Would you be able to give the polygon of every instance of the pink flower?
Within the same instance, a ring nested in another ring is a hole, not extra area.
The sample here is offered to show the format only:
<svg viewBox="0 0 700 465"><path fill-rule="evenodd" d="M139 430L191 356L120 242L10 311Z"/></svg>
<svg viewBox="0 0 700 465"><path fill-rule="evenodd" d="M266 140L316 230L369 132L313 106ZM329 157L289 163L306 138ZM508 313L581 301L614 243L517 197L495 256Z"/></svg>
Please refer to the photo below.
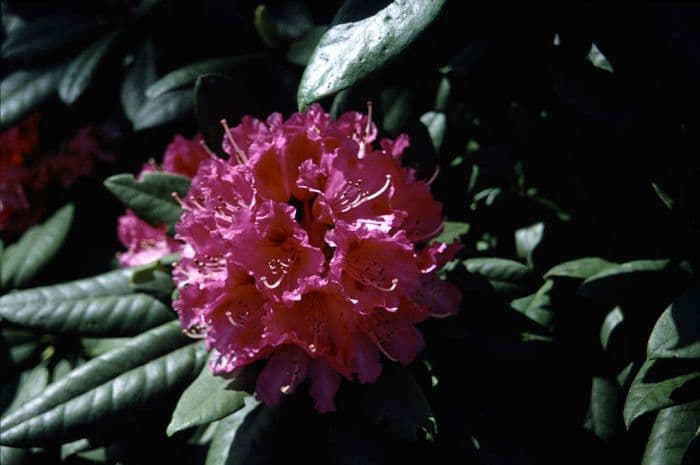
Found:
<svg viewBox="0 0 700 465"><path fill-rule="evenodd" d="M118 255L120 266L125 267L142 265L156 260L179 250L179 243L173 239L167 236L165 224L159 227L154 227L139 218L132 211L127 210L125 215L121 216L118 221L118 237L120 241L127 249L127 251Z"/></svg>
<svg viewBox="0 0 700 465"><path fill-rule="evenodd" d="M155 227L140 219L132 212L128 211L118 219L118 236L123 245L127 248L126 252L118 254L120 266L124 267L141 265L154 261L172 253L180 251L183 247L180 243L167 235L165 225ZM163 159L163 171L170 173L193 177L202 162L211 158L202 144L202 136L198 134L191 140L177 134L167 147ZM159 167L152 160L148 163L144 164L138 178L142 177L144 173L158 171ZM82 142L81 147L87 147L89 140L75 138L74 142ZM209 174L215 176L220 175L230 175L219 170ZM219 192L230 199L234 195L229 191ZM219 220L225 221L225 214L222 208ZM201 229L202 225L197 221L192 227Z"/></svg>
<svg viewBox="0 0 700 465"><path fill-rule="evenodd" d="M343 378L373 383L382 372L382 356L406 365L422 350L425 341L415 325L432 315L442 317L456 313L462 297L456 287L438 277L435 272L457 253L459 246L431 242L442 229L441 204L432 198L429 183L416 179L414 170L401 167L401 156L408 143L407 136L381 141L378 149L373 144L377 132L369 116L349 112L335 121L316 104L305 113L296 113L285 121L275 113L264 122L245 116L239 126L227 130L222 147L230 156L228 161L212 158L200 163L190 190L181 203L185 211L175 228L177 238L186 244L173 275L180 294L174 305L186 333L205 337L207 346L220 354L211 367L216 374L231 375L255 360L267 360L256 382L257 397L273 406L309 378L309 391L320 413L335 410L334 398Z"/></svg>
<svg viewBox="0 0 700 465"><path fill-rule="evenodd" d="M176 135L172 142L168 146L163 157L163 171L171 173L178 174L190 177L194 176L200 163L210 157L202 143L202 135L197 133L191 141L182 136Z"/></svg>

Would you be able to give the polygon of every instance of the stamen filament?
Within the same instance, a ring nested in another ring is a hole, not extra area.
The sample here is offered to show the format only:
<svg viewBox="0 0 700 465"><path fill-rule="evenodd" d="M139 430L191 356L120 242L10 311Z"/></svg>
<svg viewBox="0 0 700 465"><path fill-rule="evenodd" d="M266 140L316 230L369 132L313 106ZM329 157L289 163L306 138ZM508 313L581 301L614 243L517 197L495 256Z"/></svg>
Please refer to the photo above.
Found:
<svg viewBox="0 0 700 465"><path fill-rule="evenodd" d="M236 143L234 138L228 125L226 119L222 119L221 123L224 128L225 133L227 138L231 144L234 149L234 152L236 156L237 161L241 164L245 164L248 160L245 154Z"/></svg>

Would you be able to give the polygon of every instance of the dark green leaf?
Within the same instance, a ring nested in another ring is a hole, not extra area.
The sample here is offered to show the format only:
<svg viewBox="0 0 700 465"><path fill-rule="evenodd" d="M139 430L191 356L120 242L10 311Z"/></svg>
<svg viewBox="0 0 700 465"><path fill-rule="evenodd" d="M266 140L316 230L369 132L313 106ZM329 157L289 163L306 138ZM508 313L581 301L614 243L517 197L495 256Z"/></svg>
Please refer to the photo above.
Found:
<svg viewBox="0 0 700 465"><path fill-rule="evenodd" d="M647 357L651 359L660 358L700 358L700 287L696 286L680 296L665 310L656 323L648 341Z"/></svg>
<svg viewBox="0 0 700 465"><path fill-rule="evenodd" d="M40 395L3 419L0 426L2 444L13 446L30 446L54 442L75 440L92 433L97 429L124 420L127 416L142 415L143 411L159 400L180 390L196 376L206 359L206 353L201 343L187 344L188 340L181 333L178 322L171 322L147 332L127 342L124 346L91 360L77 368L66 377L52 384Z"/></svg>
<svg viewBox="0 0 700 465"><path fill-rule="evenodd" d="M144 46L135 58L122 83L120 91L120 96L123 109L130 121L135 121L138 114L147 99L145 95L146 88L156 80L155 48L151 42L146 42Z"/></svg>
<svg viewBox="0 0 700 465"><path fill-rule="evenodd" d="M459 240L460 237L468 232L471 226L467 223L461 222L456 222L446 221L443 228L442 233L433 241L441 242L449 244L456 240Z"/></svg>
<svg viewBox="0 0 700 465"><path fill-rule="evenodd" d="M607 314L601 327L600 338L601 345L604 350L607 350L610 342L611 336L624 320L624 315L620 307L616 307Z"/></svg>
<svg viewBox="0 0 700 465"><path fill-rule="evenodd" d="M584 280L608 268L616 265L601 258L595 257L587 257L565 262L555 266L548 271L544 276L546 278L551 278L555 277L562 278L583 279Z"/></svg>
<svg viewBox="0 0 700 465"><path fill-rule="evenodd" d="M0 85L0 94L2 98L2 105L0 105L0 130L3 130L17 123L53 95L58 84L63 66L59 67L28 71L16 71L5 78Z"/></svg>
<svg viewBox="0 0 700 465"><path fill-rule="evenodd" d="M16 393L13 400L6 410L5 414L9 414L22 406L40 394L49 383L50 374L45 362L41 363L32 369L24 372L20 375Z"/></svg>
<svg viewBox="0 0 700 465"><path fill-rule="evenodd" d="M177 432L190 427L208 424L231 414L243 407L245 399L250 394L232 389L230 385L232 380L213 375L209 366L205 366L197 378L184 392L180 398L173 414L172 419L167 428L167 434L170 436Z"/></svg>
<svg viewBox="0 0 700 465"><path fill-rule="evenodd" d="M115 271L85 279L51 286L41 287L11 293L0 297L0 314L3 318L18 324L43 331L50 332L100 336L116 336L133 335L173 318L173 312L157 299L144 294L132 294L129 282L131 270L126 269Z"/></svg>
<svg viewBox="0 0 700 465"><path fill-rule="evenodd" d="M55 52L65 47L76 43L93 35L107 23L103 20L98 18L72 15L56 16L51 15L28 23L24 26L15 30L2 45L2 59L21 59L28 60L37 56Z"/></svg>
<svg viewBox="0 0 700 465"><path fill-rule="evenodd" d="M447 121L446 116L443 112L430 111L423 114L420 118L421 123L423 123L427 129L435 151L440 153L445 134Z"/></svg>
<svg viewBox="0 0 700 465"><path fill-rule="evenodd" d="M172 198L173 191L183 198L189 189L190 181L187 177L167 173L155 172L145 173L139 181L132 174L120 174L112 176L104 182L105 186L128 208L132 210L138 216L155 226L165 224L171 227L178 221L182 213L182 207Z"/></svg>
<svg viewBox="0 0 700 465"><path fill-rule="evenodd" d="M585 427L590 430L599 438L606 441L611 440L619 432L621 425L620 415L621 403L620 388L616 382L602 377L594 377L591 384L591 398Z"/></svg>
<svg viewBox="0 0 700 465"><path fill-rule="evenodd" d="M613 68L606 57L598 48L595 43L593 43L587 57L590 62L597 68L610 73L613 73Z"/></svg>
<svg viewBox="0 0 700 465"><path fill-rule="evenodd" d="M286 57L289 62L301 66L306 66L314 50L318 44L321 38L328 28L325 26L317 26L306 32L302 37L291 44L288 50Z"/></svg>
<svg viewBox="0 0 700 465"><path fill-rule="evenodd" d="M94 357L98 356L125 345L130 339L122 337L120 338L81 338L81 344L86 355L90 357Z"/></svg>
<svg viewBox="0 0 700 465"><path fill-rule="evenodd" d="M176 121L182 119L192 112L194 106L192 89L176 90L165 93L154 99L147 100L134 116L132 122L135 130L141 130Z"/></svg>
<svg viewBox="0 0 700 465"><path fill-rule="evenodd" d="M9 247L3 255L3 264L1 272L2 287L20 287L32 279L41 268L55 256L65 239L72 223L74 212L73 204L68 204L57 211L41 225L35 226L25 233L17 243Z"/></svg>
<svg viewBox="0 0 700 465"><path fill-rule="evenodd" d="M68 67L58 85L58 93L61 99L67 104L71 104L79 98L88 87L98 69L118 35L120 31L113 31L102 38L86 49L75 58Z"/></svg>
<svg viewBox="0 0 700 465"><path fill-rule="evenodd" d="M245 399L245 406L241 409L220 421L216 428L216 430L207 454L205 465L231 465L235 462L238 450L234 448L234 439L239 428L249 413L257 407L259 403L251 395Z"/></svg>
<svg viewBox="0 0 700 465"><path fill-rule="evenodd" d="M537 323L546 327L550 325L553 317L550 294L549 294L554 284L550 279L534 294L516 299L511 302L511 306L518 311Z"/></svg>
<svg viewBox="0 0 700 465"><path fill-rule="evenodd" d="M298 108L303 108L313 102L351 86L380 69L407 49L436 18L445 4L444 0L404 0L393 2L372 16L359 21L335 25L324 34L312 56L301 80L297 95Z"/></svg>
<svg viewBox="0 0 700 465"><path fill-rule="evenodd" d="M695 370L688 372L678 372L661 376L653 376L653 371L659 369L661 360L647 360L641 368L633 381L626 398L624 409L624 418L627 428L641 415L680 403L681 399L685 401L694 400L700 396L700 389L692 396L693 386L697 386L700 379L700 370ZM689 393L692 398L686 398Z"/></svg>
<svg viewBox="0 0 700 465"><path fill-rule="evenodd" d="M670 260L638 260L608 267L586 279L577 292L583 296L598 300L617 302L623 299L638 298L643 295L639 290L661 288L663 283L676 285L680 280L679 270L674 268Z"/></svg>
<svg viewBox="0 0 700 465"><path fill-rule="evenodd" d="M642 461L642 465L682 465L685 454L692 440L697 437L700 423L700 401L693 402L666 408L660 410L653 425Z"/></svg>
<svg viewBox="0 0 700 465"><path fill-rule="evenodd" d="M529 264L532 264L532 255L533 251L541 241L544 233L544 224L540 222L527 227L516 230L515 235L516 256L520 259L527 259Z"/></svg>
<svg viewBox="0 0 700 465"><path fill-rule="evenodd" d="M654 190L666 207L670 210L672 210L674 206L674 199L666 192L656 183L651 183Z"/></svg>
<svg viewBox="0 0 700 465"><path fill-rule="evenodd" d="M21 465L24 463L27 452L25 449L21 449L8 447L4 446L0 446L0 462L4 465Z"/></svg>
<svg viewBox="0 0 700 465"><path fill-rule="evenodd" d="M247 64L262 57L259 53L254 55L242 55L206 60L190 64L169 73L152 84L147 88L145 94L150 99L156 98L172 90L194 83L200 75L211 73L223 72L234 68L242 64Z"/></svg>
<svg viewBox="0 0 700 465"><path fill-rule="evenodd" d="M492 257L494 258L475 258L464 260L463 264L469 272L479 275L487 279L490 284L496 292L518 292L530 289L534 280L534 275L531 269L524 265L518 262L502 258Z"/></svg>
<svg viewBox="0 0 700 465"><path fill-rule="evenodd" d="M338 403L338 410L361 418L381 427L388 433L400 440L414 441L418 439L432 441L437 440L437 426L429 404L420 387L409 370L394 364L387 364L378 382L359 386L354 396Z"/></svg>

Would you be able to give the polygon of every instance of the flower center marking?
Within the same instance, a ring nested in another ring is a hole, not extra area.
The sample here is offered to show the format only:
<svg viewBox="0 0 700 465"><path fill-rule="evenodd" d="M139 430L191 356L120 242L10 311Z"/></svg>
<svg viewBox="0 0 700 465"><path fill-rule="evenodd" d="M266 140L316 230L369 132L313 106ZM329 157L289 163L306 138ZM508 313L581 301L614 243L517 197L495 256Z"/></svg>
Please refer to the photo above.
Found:
<svg viewBox="0 0 700 465"><path fill-rule="evenodd" d="M334 203L334 209L341 213L345 213L353 209L377 198L386 192L391 185L392 178L390 174L386 174L384 183L379 189L372 193L366 190L362 191L361 186L364 180L360 179L347 183Z"/></svg>
<svg viewBox="0 0 700 465"><path fill-rule="evenodd" d="M354 280L364 285L372 287L383 292L393 292L398 286L399 281L397 277L390 280L385 276L385 268L379 265L376 260L368 261L356 257L347 259L344 271L348 273Z"/></svg>

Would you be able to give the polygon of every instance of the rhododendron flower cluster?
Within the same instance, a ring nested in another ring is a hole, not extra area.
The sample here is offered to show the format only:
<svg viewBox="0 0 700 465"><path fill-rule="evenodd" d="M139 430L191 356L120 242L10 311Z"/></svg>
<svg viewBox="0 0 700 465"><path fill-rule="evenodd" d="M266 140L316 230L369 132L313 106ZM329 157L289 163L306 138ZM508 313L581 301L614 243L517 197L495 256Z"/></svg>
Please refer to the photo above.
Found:
<svg viewBox="0 0 700 465"><path fill-rule="evenodd" d="M138 217L128 209L118 220L118 237L121 243L127 248L126 252L117 254L120 266L126 267L142 265L156 260L180 250L182 245L166 234L166 225L153 226ZM210 157L202 144L202 136L198 134L191 140L177 134L168 146L163 157L162 171L175 174L191 177L195 175L200 162ZM147 172L156 171L160 169L153 161L144 165L139 176L140 177Z"/></svg>
<svg viewBox="0 0 700 465"><path fill-rule="evenodd" d="M405 365L412 361L425 344L415 324L431 316L443 317L456 312L461 296L454 286L436 276L436 270L454 255L460 246L431 242L442 230L441 204L433 199L428 182L417 179L414 169L401 167L402 152L410 144L407 135L374 144L377 132L369 117L358 113L345 113L336 122L317 105L284 121L280 114L273 114L264 122L245 116L239 126L226 130L223 146L230 160L210 156L200 164L187 196L180 200L185 211L176 228L176 238L186 243L173 273L180 294L174 305L187 332L200 335L219 355L212 363L213 372L226 376L257 360L267 360L255 384L258 397L273 406L308 378L317 409L322 412L335 410L334 398L342 378L374 382L382 372L381 355Z"/></svg>
<svg viewBox="0 0 700 465"><path fill-rule="evenodd" d="M88 176L92 171L95 157L107 160L111 156L100 149L101 130L93 127L81 127L74 137L55 152L38 150L40 140L39 133L40 114L34 114L17 125L0 133L0 231L16 233L20 232L38 220L44 210L45 198L45 191L53 186L69 187L80 177Z"/></svg>

